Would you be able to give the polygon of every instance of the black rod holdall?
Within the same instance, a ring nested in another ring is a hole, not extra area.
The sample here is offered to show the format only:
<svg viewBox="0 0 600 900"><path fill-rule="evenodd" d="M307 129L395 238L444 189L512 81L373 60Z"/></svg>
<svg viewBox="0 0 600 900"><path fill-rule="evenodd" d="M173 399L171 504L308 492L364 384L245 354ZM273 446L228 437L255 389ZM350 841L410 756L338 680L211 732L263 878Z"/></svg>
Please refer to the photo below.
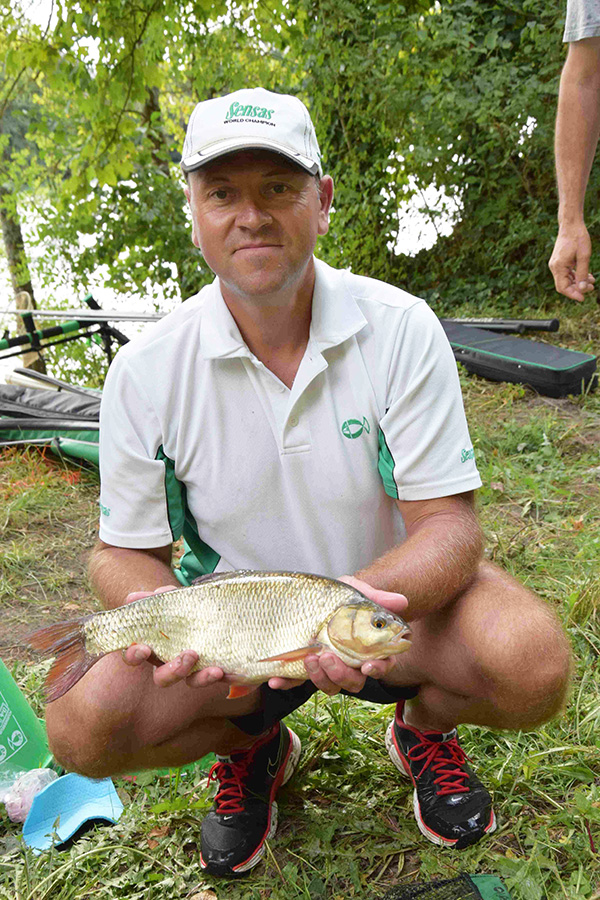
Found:
<svg viewBox="0 0 600 900"><path fill-rule="evenodd" d="M566 349L547 343L498 333L447 319L440 320L457 360L463 364L468 371L495 381L520 383L529 386L541 394L556 398L583 393L597 386L596 357L590 354Z"/></svg>

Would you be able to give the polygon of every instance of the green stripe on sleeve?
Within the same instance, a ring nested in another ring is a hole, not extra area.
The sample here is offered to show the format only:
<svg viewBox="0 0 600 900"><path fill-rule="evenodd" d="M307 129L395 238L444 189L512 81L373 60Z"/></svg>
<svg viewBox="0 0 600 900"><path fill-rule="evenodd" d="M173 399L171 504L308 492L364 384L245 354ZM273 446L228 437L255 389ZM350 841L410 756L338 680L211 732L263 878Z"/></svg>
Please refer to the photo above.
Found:
<svg viewBox="0 0 600 900"><path fill-rule="evenodd" d="M185 518L185 508L183 496L184 485L179 482L175 474L175 464L173 460L166 456L162 444L158 450L155 458L162 461L165 466L165 489L168 517L173 541L178 540L182 535Z"/></svg>
<svg viewBox="0 0 600 900"><path fill-rule="evenodd" d="M175 472L175 462L166 455L161 444L155 458L161 460L165 466L165 488L168 519L173 541L178 540L183 534L185 551L180 561L180 570L176 573L179 581L187 585L195 578L214 571L221 556L200 538L196 522L187 504L187 494L185 484L177 479Z"/></svg>
<svg viewBox="0 0 600 900"><path fill-rule="evenodd" d="M379 449L378 468L386 493L394 499L399 499L399 492L394 477L394 460L388 446L383 430L379 426L378 435Z"/></svg>

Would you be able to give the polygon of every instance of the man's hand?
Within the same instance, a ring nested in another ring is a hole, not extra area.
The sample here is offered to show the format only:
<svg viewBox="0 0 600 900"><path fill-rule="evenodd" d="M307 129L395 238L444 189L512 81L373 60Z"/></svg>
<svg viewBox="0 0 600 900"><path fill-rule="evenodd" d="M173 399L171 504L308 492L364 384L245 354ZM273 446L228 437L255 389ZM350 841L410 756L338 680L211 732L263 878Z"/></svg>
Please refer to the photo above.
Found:
<svg viewBox="0 0 600 900"><path fill-rule="evenodd" d="M318 688L329 695L334 695L343 689L353 693L359 692L364 686L367 676L378 679L384 678L394 667L394 659L390 658L366 661L359 670L348 666L332 652L324 652L318 656L314 655L307 656L304 662L309 677ZM365 582L351 576L343 576L340 580L358 589L370 599L397 615L401 615L408 605L408 600L403 595L373 588ZM274 677L267 682L272 689L289 689L303 683L303 681Z"/></svg>
<svg viewBox="0 0 600 900"><path fill-rule="evenodd" d="M585 224L581 222L575 225L561 227L549 263L549 267L553 275L556 289L560 293L579 302L583 301L586 294L594 290L595 280L594 276L589 273L589 265L591 254L591 241Z"/></svg>
<svg viewBox="0 0 600 900"><path fill-rule="evenodd" d="M186 650L168 662L164 663L157 658L149 646L144 644L132 644L123 651L123 660L128 665L135 666L148 662L155 666L153 677L154 683L160 687L167 687L183 680L191 687L205 687L224 678L223 670L218 667L212 666L190 674L191 670L198 660L198 654L192 650ZM130 593L125 600L126 604L155 594L178 589L181 585L165 585L152 592L138 592Z"/></svg>

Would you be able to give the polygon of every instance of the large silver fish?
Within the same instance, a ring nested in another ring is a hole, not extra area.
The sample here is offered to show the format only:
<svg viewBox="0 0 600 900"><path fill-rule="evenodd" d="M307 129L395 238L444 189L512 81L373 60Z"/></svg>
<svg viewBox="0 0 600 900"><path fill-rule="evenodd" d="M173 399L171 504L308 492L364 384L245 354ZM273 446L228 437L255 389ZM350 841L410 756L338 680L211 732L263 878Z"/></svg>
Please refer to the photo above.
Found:
<svg viewBox="0 0 600 900"><path fill-rule="evenodd" d="M148 644L159 659L167 662L188 648L200 655L194 670L217 665L235 679L228 696L240 696L249 689L237 685L257 685L274 676L307 679L303 661L307 654L333 650L347 665L357 668L365 661L397 654L410 647L410 629L403 620L365 597L360 591L340 581L304 573L239 571L208 575L197 580L192 586L152 595L111 610L42 628L29 637L30 646L56 657L44 687L49 703L66 693L102 656L135 643Z"/></svg>

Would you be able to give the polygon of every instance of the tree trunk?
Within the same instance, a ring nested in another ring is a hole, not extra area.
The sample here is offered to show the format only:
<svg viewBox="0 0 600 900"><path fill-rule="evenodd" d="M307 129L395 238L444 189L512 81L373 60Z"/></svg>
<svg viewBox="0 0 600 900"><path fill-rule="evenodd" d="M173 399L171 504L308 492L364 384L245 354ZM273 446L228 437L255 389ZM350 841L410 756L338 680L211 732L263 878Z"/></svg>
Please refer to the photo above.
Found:
<svg viewBox="0 0 600 900"><path fill-rule="evenodd" d="M170 153L167 138L162 126L158 89L154 88L147 91L146 101L142 111L142 120L148 128L148 136L153 148L151 154L154 165L161 169L170 180L171 174L169 165ZM190 281L175 260L178 283L182 300L186 299L191 294L195 292L195 281ZM173 214L185 222L184 213L178 209L174 209Z"/></svg>
<svg viewBox="0 0 600 900"><path fill-rule="evenodd" d="M38 351L34 350L22 354L22 366L45 374L46 368L44 360ZM31 311L35 309L31 295L26 291L21 291L15 296L17 308L26 311ZM17 334L23 334L27 333L23 319L19 318L17 326Z"/></svg>
<svg viewBox="0 0 600 900"><path fill-rule="evenodd" d="M17 299L17 307L25 309L37 309L34 296L21 227L13 197L5 187L0 186L0 220L4 242L14 294ZM33 351L24 355L23 360L23 366L42 373L46 372L45 362L38 352ZM24 324L20 320L17 329L18 333L25 333ZM27 294L27 301L22 295Z"/></svg>

